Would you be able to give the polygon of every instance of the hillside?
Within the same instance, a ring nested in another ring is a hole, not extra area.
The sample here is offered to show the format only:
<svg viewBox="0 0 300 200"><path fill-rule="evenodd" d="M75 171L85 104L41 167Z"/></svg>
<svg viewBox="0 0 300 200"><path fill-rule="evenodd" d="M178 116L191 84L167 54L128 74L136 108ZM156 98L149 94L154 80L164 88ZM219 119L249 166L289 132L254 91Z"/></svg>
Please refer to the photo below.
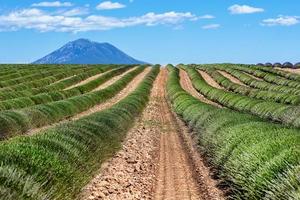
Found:
<svg viewBox="0 0 300 200"><path fill-rule="evenodd" d="M95 42L85 39L79 39L68 43L62 47L57 50L34 62L34 64L144 64L144 62L137 60L126 54L114 46L108 43L99 43Z"/></svg>

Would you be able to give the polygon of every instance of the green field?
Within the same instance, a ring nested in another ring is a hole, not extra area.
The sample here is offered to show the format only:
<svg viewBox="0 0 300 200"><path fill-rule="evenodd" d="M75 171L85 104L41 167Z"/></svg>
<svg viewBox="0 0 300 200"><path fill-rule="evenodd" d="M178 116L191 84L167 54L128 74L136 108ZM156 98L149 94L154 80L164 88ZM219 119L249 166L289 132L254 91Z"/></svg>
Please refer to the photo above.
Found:
<svg viewBox="0 0 300 200"><path fill-rule="evenodd" d="M166 69L158 66L149 67L145 66L114 65L1 65L0 72L0 199L33 199L75 199L82 189L93 177L101 167L102 163L113 156L121 147L126 134L140 117L148 104L152 88L159 73ZM167 94L166 98L171 108L197 138L196 142L199 153L210 170L212 179L217 181L217 186L224 194L225 199L300 199L300 75L276 68L261 66L229 64L189 65L167 66L166 88ZM95 111L74 119L81 113L108 102L121 92L137 77L146 72L141 82L124 98L105 109ZM190 91L184 90L180 80L180 71L186 72L194 88L204 98L219 105L209 104L193 96ZM211 78L218 87L213 86L206 77ZM103 88L98 88L111 80L115 80Z"/></svg>

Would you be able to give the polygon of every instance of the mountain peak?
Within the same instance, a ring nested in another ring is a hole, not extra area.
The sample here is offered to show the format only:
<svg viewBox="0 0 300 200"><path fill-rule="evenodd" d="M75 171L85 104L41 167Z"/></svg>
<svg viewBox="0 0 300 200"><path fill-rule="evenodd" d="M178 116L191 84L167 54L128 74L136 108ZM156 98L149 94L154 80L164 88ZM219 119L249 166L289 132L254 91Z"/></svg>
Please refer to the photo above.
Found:
<svg viewBox="0 0 300 200"><path fill-rule="evenodd" d="M93 42L91 40L83 38L82 38L75 40L68 43L79 44L92 44Z"/></svg>
<svg viewBox="0 0 300 200"><path fill-rule="evenodd" d="M36 64L144 64L145 62L140 61L133 58L129 56L114 46L109 43L102 43L94 42L88 39L81 38L74 41L69 42L65 45L59 49L40 59L34 62Z"/></svg>

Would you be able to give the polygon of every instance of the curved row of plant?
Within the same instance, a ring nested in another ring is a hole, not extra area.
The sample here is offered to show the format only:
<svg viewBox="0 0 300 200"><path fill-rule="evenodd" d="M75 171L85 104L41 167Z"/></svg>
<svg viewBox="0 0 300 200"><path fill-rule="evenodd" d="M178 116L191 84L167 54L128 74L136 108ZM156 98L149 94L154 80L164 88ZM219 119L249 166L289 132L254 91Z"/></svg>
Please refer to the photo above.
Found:
<svg viewBox="0 0 300 200"><path fill-rule="evenodd" d="M64 79L74 75L78 74L78 70L65 70L61 69L59 70L43 73L42 78L38 78L32 79L29 81L27 81L11 85L0 89L0 94L2 94L8 92L20 91L23 90L35 88L40 88L46 85L48 85L56 82L62 79ZM80 69L79 72L80 73L84 72L84 69Z"/></svg>
<svg viewBox="0 0 300 200"><path fill-rule="evenodd" d="M14 109L18 109L32 106L40 104L44 104L61 100L87 93L91 91L107 81L113 77L119 75L123 73L129 69L129 67L125 67L123 68L118 68L114 70L110 71L106 73L94 80L87 83L67 90L57 91L53 90L53 92L44 93L40 93L36 95L25 97L16 98L3 101L0 101L0 111ZM92 71L93 75L96 72Z"/></svg>
<svg viewBox="0 0 300 200"><path fill-rule="evenodd" d="M201 76L196 69L188 67L185 68L189 75L196 90L203 94L207 98L220 104L224 106L238 111L250 113L258 116L262 118L271 120L279 122L284 124L291 125L296 127L300 127L300 107L296 106L286 105L270 101L261 100L238 94L215 88L209 85Z"/></svg>
<svg viewBox="0 0 300 200"><path fill-rule="evenodd" d="M54 83L44 87L40 88L39 87L39 92L44 91L42 92L56 91L61 90L76 84L86 79L96 75L107 71L113 68L111 67L107 67L103 66L105 67L92 68L88 68L83 71L84 72L79 73L74 76L71 77Z"/></svg>
<svg viewBox="0 0 300 200"><path fill-rule="evenodd" d="M298 81L300 82L300 75L295 73L287 72L288 71L279 70L272 68L268 67L264 67L258 66L260 67L255 66L251 66L251 68L259 70L266 72L267 72L284 77L291 80Z"/></svg>
<svg viewBox="0 0 300 200"><path fill-rule="evenodd" d="M204 154L217 177L223 180L219 185L226 186L230 189L229 199L298 199L300 194L300 183L298 179L300 170L300 149L299 151L300 138L299 129L293 128L287 128L278 124L267 122L255 116L238 112L228 109L220 109L211 105L206 104L193 97L185 91L180 86L178 69L169 67L170 71L167 86L168 97L171 101L174 111L197 133L200 150Z"/></svg>
<svg viewBox="0 0 300 200"><path fill-rule="evenodd" d="M34 88L28 87L27 89L14 91L2 93L0 91L0 100L6 100L18 98L31 96L36 95L47 92L47 93L53 91L61 90L79 82L96 74L105 72L111 69L111 67L103 67L99 68L94 68L86 69L85 72L76 75L64 80L60 80L49 85L45 85L38 88Z"/></svg>
<svg viewBox="0 0 300 200"><path fill-rule="evenodd" d="M211 68L201 67L201 70L203 70L209 74L216 82L228 90L240 94L248 96L252 98L262 99L265 100L272 101L285 104L298 105L300 104L300 95L295 95L286 93L282 93L265 90L257 89L255 89L238 84L233 82L229 79L224 76L215 69Z"/></svg>
<svg viewBox="0 0 300 200"><path fill-rule="evenodd" d="M41 80L48 77L48 76L52 76L67 73L71 73L69 72L76 73L76 71L84 72L84 68L79 68L73 69L75 68L71 68L65 67L67 68L50 68L45 70L41 70L36 72L32 72L32 73L26 76L19 77L17 78L4 81L2 80L0 81L1 91L6 88L8 87L15 86L19 84L22 84L29 83L29 82Z"/></svg>
<svg viewBox="0 0 300 200"><path fill-rule="evenodd" d="M19 110L15 110L3 111L0 112L0 139L4 139L27 132L30 129L39 127L55 123L75 115L84 111L96 105L101 103L114 96L129 84L131 80L145 69L144 67L138 67L138 68L130 72L120 79L111 85L104 89L76 96L66 99L45 104L37 105Z"/></svg>
<svg viewBox="0 0 300 200"><path fill-rule="evenodd" d="M235 65L231 68L237 69L241 71L245 72L262 79L270 83L274 83L274 84L286 86L294 88L300 89L300 81L290 80L284 77L279 76L269 72L267 72L249 67L240 67Z"/></svg>
<svg viewBox="0 0 300 200"><path fill-rule="evenodd" d="M279 70L274 68L263 66L250 65L240 64L233 64L230 63L226 64L211 64L199 65L202 66L216 67L225 68L235 68L233 67L242 68L249 68L262 71L273 74L274 75L278 75L285 78L296 81L300 81L300 75L298 74L287 71Z"/></svg>
<svg viewBox="0 0 300 200"><path fill-rule="evenodd" d="M262 80L258 80L244 73L234 69L228 68L221 68L217 67L217 68L230 74L241 81L242 82L247 85L254 88L265 90L277 92L291 94L296 95L300 95L300 90L295 88L292 88L287 86L272 84Z"/></svg>
<svg viewBox="0 0 300 200"><path fill-rule="evenodd" d="M0 80L3 81L9 80L11 79L15 79L17 78L26 76L42 70L44 71L50 69L49 67L44 67L42 68L38 67L38 68L34 66L29 67L17 68L18 69L12 68L6 70L1 68L3 67L1 65Z"/></svg>
<svg viewBox="0 0 300 200"><path fill-rule="evenodd" d="M100 167L102 163L110 157L119 149L127 131L133 126L134 122L141 114L148 101L150 92L154 81L159 71L159 67L154 67L134 91L118 103L114 105L110 108L93 114L75 121L62 124L30 137L17 137L0 144L1 171L0 192L2 197L7 200L13 200L22 199L35 200L54 199L73 200L80 191L83 186L87 184ZM119 88L111 88L110 92L116 93Z"/></svg>

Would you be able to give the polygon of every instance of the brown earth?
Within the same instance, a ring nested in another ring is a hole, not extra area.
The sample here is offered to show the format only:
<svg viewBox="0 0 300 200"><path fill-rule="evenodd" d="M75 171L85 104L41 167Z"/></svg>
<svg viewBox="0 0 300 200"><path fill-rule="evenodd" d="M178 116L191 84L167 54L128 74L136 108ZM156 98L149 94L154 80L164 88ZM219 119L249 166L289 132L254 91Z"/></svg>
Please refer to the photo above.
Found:
<svg viewBox="0 0 300 200"><path fill-rule="evenodd" d="M103 164L99 173L82 191L79 198L83 200L90 199L110 199L123 200L153 199L157 200L162 199L176 199L180 200L193 199L223 199L222 195L215 186L215 182L209 177L209 170L204 165L197 151L185 125L180 120L175 118L168 105L165 88L166 85L167 73L166 69L162 69L156 81L152 90L149 103L142 115L133 128L127 135L122 148L114 157L104 164Z"/></svg>
<svg viewBox="0 0 300 200"><path fill-rule="evenodd" d="M225 89L217 83L209 74L204 71L200 70L198 70L198 71L205 81L211 86L218 89Z"/></svg>
<svg viewBox="0 0 300 200"><path fill-rule="evenodd" d="M64 89L64 90L68 90L74 88L85 84L91 81L95 80L100 77L104 74L110 72L110 70L104 73L100 72L98 73L100 74L97 74L88 78L84 80L79 82L80 83L75 84Z"/></svg>
<svg viewBox="0 0 300 200"><path fill-rule="evenodd" d="M198 184L193 175L193 170L191 166L189 161L188 156L181 142L179 135L180 130L178 130L173 118L172 113L170 112L166 98L165 85L166 83L167 71L163 69L159 78L158 76L160 88L159 94L160 94L161 103L159 104L160 110L158 114L162 127L160 138L159 153L158 158L158 168L157 181L155 189L154 198L155 200L166 199L201 199L200 190L199 192Z"/></svg>
<svg viewBox="0 0 300 200"><path fill-rule="evenodd" d="M275 69L284 71L293 73L298 74L300 74L300 69L296 69L284 68L275 68Z"/></svg>
<svg viewBox="0 0 300 200"><path fill-rule="evenodd" d="M91 114L95 112L98 112L105 109L110 107L114 104L118 102L125 97L136 88L138 84L142 81L145 76L151 69L150 68L146 68L142 73L138 75L121 91L115 96L112 98L101 104L99 104L95 106L88 110L78 114L68 119L63 120L57 123L37 128L32 129L25 133L28 135L33 135L41 131L57 125L68 121L72 121ZM122 74L120 75L116 76L120 78L125 75Z"/></svg>
<svg viewBox="0 0 300 200"><path fill-rule="evenodd" d="M126 138L123 143L122 148L112 159L102 165L100 172L83 189L78 198L83 200L90 199L110 199L114 200L131 199L151 199L153 192L153 185L155 185L155 175L156 169L154 160L158 151L159 137L161 130L161 125L156 113L160 113L159 106L160 102L158 98L160 85L157 78L156 80L151 93L150 100L142 115L138 120L135 125L127 134Z"/></svg>
<svg viewBox="0 0 300 200"><path fill-rule="evenodd" d="M185 70L180 69L180 83L183 89L190 93L193 96L203 102L211 105L216 106L220 108L222 107L221 105L210 100L205 97L194 88L192 83L189 77L188 76L187 72L183 71Z"/></svg>
<svg viewBox="0 0 300 200"><path fill-rule="evenodd" d="M240 85L248 87L247 85L246 85L238 79L230 74L224 71L218 70L219 74L220 72L221 74L232 82Z"/></svg>
<svg viewBox="0 0 300 200"><path fill-rule="evenodd" d="M130 72L131 72L137 68L135 67L134 67L130 69L121 74L122 75L115 76L110 79L93 90L91 91L96 91L101 90L111 85L116 82L116 81L120 79Z"/></svg>
<svg viewBox="0 0 300 200"><path fill-rule="evenodd" d="M71 78L76 76L77 75L72 75L65 78L61 79L59 79L59 80L55 82L50 84L49 86L53 85L54 84L58 83Z"/></svg>

